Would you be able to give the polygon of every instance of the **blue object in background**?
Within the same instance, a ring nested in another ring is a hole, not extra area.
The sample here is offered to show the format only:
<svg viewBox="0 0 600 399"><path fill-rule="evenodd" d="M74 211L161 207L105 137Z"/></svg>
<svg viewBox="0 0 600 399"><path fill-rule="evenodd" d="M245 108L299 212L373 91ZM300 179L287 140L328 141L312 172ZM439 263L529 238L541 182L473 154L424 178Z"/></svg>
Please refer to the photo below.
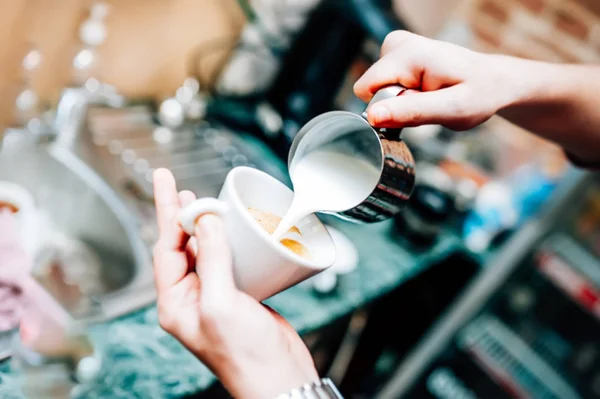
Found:
<svg viewBox="0 0 600 399"><path fill-rule="evenodd" d="M535 165L526 165L517 169L505 182L499 181L490 182L480 189L473 210L467 215L463 227L463 236L466 246L471 250L478 253L486 250L497 235L505 231L517 228L538 212L546 200L550 197L557 185L558 180L547 175Z"/></svg>
<svg viewBox="0 0 600 399"><path fill-rule="evenodd" d="M519 217L517 222L517 226L523 223L538 212L546 200L550 197L557 185L558 180L547 176L540 170L530 165L527 165L518 169L513 177L511 184L514 196L513 202Z"/></svg>

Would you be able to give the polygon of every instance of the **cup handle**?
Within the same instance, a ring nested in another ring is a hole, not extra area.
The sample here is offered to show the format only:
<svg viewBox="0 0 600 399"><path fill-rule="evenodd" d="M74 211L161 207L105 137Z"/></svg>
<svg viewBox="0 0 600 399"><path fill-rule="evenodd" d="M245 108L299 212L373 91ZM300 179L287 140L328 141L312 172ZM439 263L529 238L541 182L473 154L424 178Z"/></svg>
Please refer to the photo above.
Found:
<svg viewBox="0 0 600 399"><path fill-rule="evenodd" d="M195 225L198 218L205 214L212 213L222 217L227 213L227 206L224 202L214 198L200 198L191 203L184 208L180 210L178 217L179 224L186 233L190 235L194 234Z"/></svg>

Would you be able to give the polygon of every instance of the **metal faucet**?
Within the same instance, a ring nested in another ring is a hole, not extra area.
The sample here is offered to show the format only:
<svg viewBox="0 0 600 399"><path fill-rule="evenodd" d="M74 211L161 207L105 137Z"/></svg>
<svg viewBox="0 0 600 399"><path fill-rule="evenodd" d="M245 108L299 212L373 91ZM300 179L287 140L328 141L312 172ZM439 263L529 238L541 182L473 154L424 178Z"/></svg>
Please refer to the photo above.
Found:
<svg viewBox="0 0 600 399"><path fill-rule="evenodd" d="M64 89L58 103L54 123L54 129L56 133L58 142L68 145L75 141L87 118L87 112L90 105L107 105L111 107L122 107L125 103L125 98L118 94L115 88L92 77L91 73L97 57L96 48L105 41L107 34L106 30L105 19L109 11L109 6L101 1L96 1L90 9L90 14L80 27L79 34L82 45L81 49L74 58L72 63L75 81L79 83L80 87L69 87Z"/></svg>
<svg viewBox="0 0 600 399"><path fill-rule="evenodd" d="M90 105L104 105L116 108L121 107L125 105L125 98L118 93L114 87L99 81L93 78L89 78L83 86L65 88L62 93L59 101L57 107L53 125L53 130L55 131L57 142L68 145L75 141L78 135L85 123L87 117L87 113Z"/></svg>

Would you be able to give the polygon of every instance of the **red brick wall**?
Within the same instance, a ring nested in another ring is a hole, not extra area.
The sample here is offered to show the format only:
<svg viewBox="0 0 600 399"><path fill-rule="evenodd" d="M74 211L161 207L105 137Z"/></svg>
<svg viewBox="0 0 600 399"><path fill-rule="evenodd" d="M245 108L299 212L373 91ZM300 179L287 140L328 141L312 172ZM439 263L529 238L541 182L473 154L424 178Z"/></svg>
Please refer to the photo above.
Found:
<svg viewBox="0 0 600 399"><path fill-rule="evenodd" d="M470 33L468 41L462 44L479 51L507 54L537 60L553 62L584 63L600 63L600 0L464 0L450 20L449 25L458 26ZM542 165L553 170L561 170L565 164L565 159L560 149L518 128L499 118L493 118L486 126L487 134L493 135L502 148L501 164L497 166L500 174L506 173L517 165L535 158L542 159Z"/></svg>
<svg viewBox="0 0 600 399"><path fill-rule="evenodd" d="M539 60L574 63L579 62L591 63L600 62L600 0L467 0L462 10L462 16L474 35L472 47L481 51L498 52Z"/></svg>

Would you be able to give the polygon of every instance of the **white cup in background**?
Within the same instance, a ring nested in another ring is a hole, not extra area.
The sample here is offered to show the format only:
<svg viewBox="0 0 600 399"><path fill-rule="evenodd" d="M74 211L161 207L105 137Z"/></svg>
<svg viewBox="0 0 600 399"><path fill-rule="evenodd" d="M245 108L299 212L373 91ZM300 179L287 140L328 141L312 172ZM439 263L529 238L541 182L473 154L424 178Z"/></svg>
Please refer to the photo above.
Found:
<svg viewBox="0 0 600 399"><path fill-rule="evenodd" d="M255 208L281 217L285 214L293 200L293 192L285 185L264 172L249 167L237 167L229 172L218 198L200 198L181 210L179 220L182 227L188 234L193 234L195 223L202 214L215 213L223 218L234 258L234 275L238 288L260 301L268 298L324 270L333 264L335 257L335 246L326 228L315 215L311 215L302 220L297 226L302 236L300 242L310 251L310 259L302 257L279 243L249 214L248 208Z"/></svg>

